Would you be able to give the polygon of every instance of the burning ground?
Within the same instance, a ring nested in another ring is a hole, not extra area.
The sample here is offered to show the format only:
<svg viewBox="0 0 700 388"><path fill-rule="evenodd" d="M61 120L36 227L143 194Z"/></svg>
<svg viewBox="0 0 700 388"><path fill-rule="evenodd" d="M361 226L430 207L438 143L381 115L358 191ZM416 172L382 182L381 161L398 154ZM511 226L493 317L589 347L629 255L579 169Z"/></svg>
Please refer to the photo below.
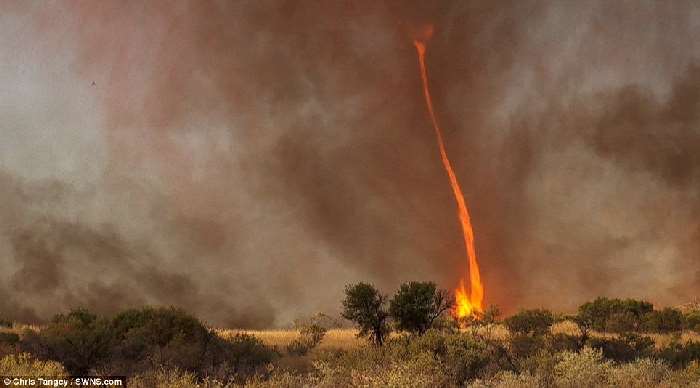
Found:
<svg viewBox="0 0 700 388"><path fill-rule="evenodd" d="M700 285L700 44L700 7L694 2L581 3L521 2L336 2L320 5L281 1L241 2L75 2L42 3L4 2L0 14L0 131L0 310L14 319L36 320L81 304L100 312L142 304L177 304L218 325L256 327L279 325L308 312L336 310L345 283L366 279L388 290L409 279L431 279L451 289L465 276L464 241L425 105L411 30L431 22L435 27L426 55L432 97L452 164L471 213L487 304L498 304L508 311L527 306L569 309L598 295L639 297L664 305L690 300Z"/></svg>

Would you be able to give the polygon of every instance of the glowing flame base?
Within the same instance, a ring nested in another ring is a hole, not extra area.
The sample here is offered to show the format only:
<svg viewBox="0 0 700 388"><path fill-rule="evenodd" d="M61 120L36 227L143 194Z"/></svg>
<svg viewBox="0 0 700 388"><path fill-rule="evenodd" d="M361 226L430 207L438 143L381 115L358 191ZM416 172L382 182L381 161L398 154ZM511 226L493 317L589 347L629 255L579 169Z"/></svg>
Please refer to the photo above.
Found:
<svg viewBox="0 0 700 388"><path fill-rule="evenodd" d="M468 296L462 279L459 287L455 291L455 307L452 314L457 318L474 317L478 318L479 313L483 312L483 306L484 288L480 278L480 272L474 245L474 234L467 205L447 154L442 134L433 107L428 85L428 80L425 62L425 55L426 47L423 41L415 40L414 44L417 50L425 99L429 113L435 132L444 169L448 176L457 205L459 218L463 233L468 259L468 269L470 284L470 292Z"/></svg>

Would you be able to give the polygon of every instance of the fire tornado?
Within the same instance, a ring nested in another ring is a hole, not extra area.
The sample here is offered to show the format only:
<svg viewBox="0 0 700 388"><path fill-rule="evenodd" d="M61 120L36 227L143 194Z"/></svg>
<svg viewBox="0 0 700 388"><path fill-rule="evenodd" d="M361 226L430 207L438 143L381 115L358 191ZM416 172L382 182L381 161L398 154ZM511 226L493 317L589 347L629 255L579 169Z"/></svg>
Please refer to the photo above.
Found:
<svg viewBox="0 0 700 388"><path fill-rule="evenodd" d="M413 40L417 51L425 100L435 133L443 166L448 176L457 206L458 214L462 230L468 258L468 269L470 285L470 291L468 296L465 288L464 279L460 280L459 286L455 291L456 305L454 311L455 317L462 318L483 311L484 288L480 278L480 272L474 245L474 235L467 204L447 154L441 130L438 124L434 110L429 89L425 59L426 43L420 40Z"/></svg>

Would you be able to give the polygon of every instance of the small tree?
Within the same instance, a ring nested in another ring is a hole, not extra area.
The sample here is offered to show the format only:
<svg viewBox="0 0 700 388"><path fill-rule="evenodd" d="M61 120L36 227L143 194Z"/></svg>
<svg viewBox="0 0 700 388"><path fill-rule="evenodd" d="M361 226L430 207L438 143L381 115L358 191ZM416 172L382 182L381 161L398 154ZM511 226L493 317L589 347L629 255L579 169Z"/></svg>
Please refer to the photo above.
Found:
<svg viewBox="0 0 700 388"><path fill-rule="evenodd" d="M402 284L399 290L390 303L390 314L396 323L396 327L400 330L404 330L421 335L432 326L435 320L452 307L453 302L447 290L437 289L435 283L431 282L417 282L413 281L411 282Z"/></svg>
<svg viewBox="0 0 700 388"><path fill-rule="evenodd" d="M387 322L388 314L386 310L386 296L382 295L375 287L369 284L360 282L361 283L347 285L345 289L345 298L342 303L343 305L343 311L341 315L346 319L353 321L357 326L359 330L358 336L363 337L368 337L374 344L382 346L386 335L390 332Z"/></svg>

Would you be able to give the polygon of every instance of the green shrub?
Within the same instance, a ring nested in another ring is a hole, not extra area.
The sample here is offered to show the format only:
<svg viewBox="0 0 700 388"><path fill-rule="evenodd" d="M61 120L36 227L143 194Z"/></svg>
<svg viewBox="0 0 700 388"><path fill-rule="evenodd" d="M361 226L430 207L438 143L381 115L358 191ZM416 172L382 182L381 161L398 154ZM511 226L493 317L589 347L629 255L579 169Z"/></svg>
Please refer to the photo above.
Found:
<svg viewBox="0 0 700 388"><path fill-rule="evenodd" d="M228 366L234 373L237 380L240 381L259 372L270 363L278 356L275 351L263 343L260 339L248 334L237 334L223 342L221 351L213 354L214 358L214 363Z"/></svg>
<svg viewBox="0 0 700 388"><path fill-rule="evenodd" d="M608 380L609 384L615 387L638 388L668 386L667 382L670 380L671 371L665 363L659 360L644 358L628 363L624 363L610 369Z"/></svg>
<svg viewBox="0 0 700 388"><path fill-rule="evenodd" d="M662 310L653 311L648 313L644 316L643 329L648 332L665 333L679 331L683 329L684 318L682 312L676 309L666 307Z"/></svg>
<svg viewBox="0 0 700 388"><path fill-rule="evenodd" d="M68 377L66 371L60 363L53 361L41 361L34 358L27 353L16 354L8 355L0 359L0 376L7 376L42 377Z"/></svg>
<svg viewBox="0 0 700 388"><path fill-rule="evenodd" d="M508 353L508 349L500 342L474 335L461 332L453 333L446 333L431 329L421 336L406 336L392 340L390 348L394 359L400 360L413 358L421 354L427 354L440 361L451 384L460 385L477 377L490 376L503 369L513 370L514 366Z"/></svg>
<svg viewBox="0 0 700 388"><path fill-rule="evenodd" d="M587 345L592 348L600 350L605 358L620 362L628 362L636 359L650 356L654 348L654 341L650 338L631 333L626 333L617 338L602 338L598 337L592 338L587 341Z"/></svg>
<svg viewBox="0 0 700 388"><path fill-rule="evenodd" d="M520 359L529 357L535 354L540 350L544 348L545 342L543 336L534 336L526 334L516 334L511 336L510 341L510 350L512 355L516 358Z"/></svg>
<svg viewBox="0 0 700 388"><path fill-rule="evenodd" d="M127 310L117 315L112 319L110 327L111 340L110 347L112 364L125 373L130 374L139 372L163 365L168 367L196 373L201 371L207 364L208 352L217 347L216 338L199 320L181 310L173 308L144 308Z"/></svg>
<svg viewBox="0 0 700 388"><path fill-rule="evenodd" d="M515 368L508 354L507 348L499 342L468 335L461 333L446 336L445 347L445 354L441 361L445 368L451 383L460 386L464 385L465 383L478 377L484 378L492 376L502 370L514 370Z"/></svg>
<svg viewBox="0 0 700 388"><path fill-rule="evenodd" d="M421 386L418 382L433 382L424 386L462 386L478 377L487 378L502 370L515 370L514 366L510 363L507 348L498 342L465 333L445 333L431 328L422 335L406 335L390 338L383 347L367 346L346 350L327 350L319 351L316 366L323 378L325 386L346 386L356 384L362 386L372 385L409 386ZM411 380L417 383L410 385Z"/></svg>
<svg viewBox="0 0 700 388"><path fill-rule="evenodd" d="M84 309L76 309L67 314L56 315L52 320L36 337L37 345L34 349L40 358L55 360L63 364L71 375L84 375L93 367L102 363L109 357L110 334L108 321L100 318Z"/></svg>
<svg viewBox="0 0 700 388"><path fill-rule="evenodd" d="M554 367L554 385L558 387L594 387L607 385L606 381L612 365L609 361L605 361L600 350L585 347L579 352L562 352L561 359Z"/></svg>
<svg viewBox="0 0 700 388"><path fill-rule="evenodd" d="M394 360L385 368L373 370L371 373L361 374L355 374L353 377L353 386L388 387L434 387L447 386L449 381L447 376L443 373L443 369L440 362L427 354L421 354L416 357L406 360Z"/></svg>
<svg viewBox="0 0 700 388"><path fill-rule="evenodd" d="M700 311L690 311L684 315L684 329L700 332Z"/></svg>
<svg viewBox="0 0 700 388"><path fill-rule="evenodd" d="M438 289L433 282L413 282L403 283L391 301L389 311L391 316L394 320L398 330L404 330L416 334L421 335L431 327L436 319L440 317L452 307L453 302L447 291Z"/></svg>
<svg viewBox="0 0 700 388"><path fill-rule="evenodd" d="M191 373L200 378L209 376L240 381L259 371L276 356L275 352L254 337L247 335L238 335L226 341L208 329L197 319L181 310L173 308L149 308L125 310L111 319L100 318L84 310L76 310L66 315L57 315L40 333L27 333L21 343L21 348L31 351L42 359L51 359L61 362L71 375L85 374L97 370L113 375L132 375L144 373L161 367Z"/></svg>
<svg viewBox="0 0 700 388"><path fill-rule="evenodd" d="M505 320L504 323L511 333L526 335L542 335L549 332L550 328L554 322L554 317L551 312L543 309L535 309L533 310L523 310Z"/></svg>
<svg viewBox="0 0 700 388"><path fill-rule="evenodd" d="M639 329L645 315L653 310L653 306L650 302L630 299L611 299L600 297L591 302L585 303L579 307L576 322L585 329L589 328L600 331L613 330L617 332L635 330Z"/></svg>
<svg viewBox="0 0 700 388"><path fill-rule="evenodd" d="M259 371L276 357L276 353L255 337L245 334L238 334L226 340L221 338L207 328L197 319L181 310L173 308L146 308L135 310L126 310L112 319L111 366L122 374L133 374L160 367L192 373L199 377L210 376L241 381Z"/></svg>
<svg viewBox="0 0 700 388"><path fill-rule="evenodd" d="M638 330L643 323L643 320L646 315L641 319L631 311L618 311L620 312L615 312L610 315L605 322L604 328L606 332L615 333L624 333ZM653 311L647 314L653 313Z"/></svg>
<svg viewBox="0 0 700 388"><path fill-rule="evenodd" d="M555 363L554 367L541 369L537 372L533 372L529 369L524 369L518 374L511 372L502 372L490 379L476 381L469 387L508 388L569 387L573 388L584 387L626 387L635 388L658 387L697 387L700 382L700 373L691 364L687 369L677 370L671 370L663 361L645 358L628 363L616 364L604 359L599 351L588 348L584 348L581 352L564 352L543 362L547 364Z"/></svg>
<svg viewBox="0 0 700 388"><path fill-rule="evenodd" d="M20 339L19 335L15 333L4 332L0 332L0 344L15 345L19 343Z"/></svg>
<svg viewBox="0 0 700 388"><path fill-rule="evenodd" d="M581 338L577 336L563 333L558 333L546 337L546 346L550 351L555 353L565 351L580 351L583 345Z"/></svg>
<svg viewBox="0 0 700 388"><path fill-rule="evenodd" d="M536 354L518 360L518 371L527 375L536 377L541 384L540 386L553 386L553 379L554 367L560 360L559 354L549 352L544 350L540 350Z"/></svg>
<svg viewBox="0 0 700 388"><path fill-rule="evenodd" d="M684 344L674 341L666 347L661 349L657 353L657 357L665 361L674 367L678 368L685 367L696 361L700 361L700 342L689 342Z"/></svg>

